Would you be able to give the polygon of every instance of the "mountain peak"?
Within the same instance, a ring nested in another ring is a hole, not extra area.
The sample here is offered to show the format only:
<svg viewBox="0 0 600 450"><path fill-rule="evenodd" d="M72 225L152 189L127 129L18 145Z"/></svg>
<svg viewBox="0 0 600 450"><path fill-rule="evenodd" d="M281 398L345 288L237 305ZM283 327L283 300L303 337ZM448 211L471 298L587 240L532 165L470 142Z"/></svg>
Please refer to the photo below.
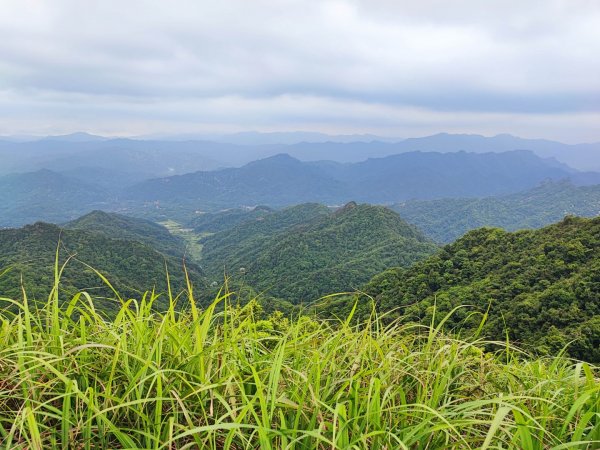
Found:
<svg viewBox="0 0 600 450"><path fill-rule="evenodd" d="M336 210L334 214L336 215L340 215L358 207L358 204L354 201L350 201L343 206Z"/></svg>
<svg viewBox="0 0 600 450"><path fill-rule="evenodd" d="M245 167L258 167L262 166L283 165L285 166L294 164L292 165L302 164L302 162L286 153L280 153L275 155L271 156L248 163Z"/></svg>
<svg viewBox="0 0 600 450"><path fill-rule="evenodd" d="M41 140L48 141L55 141L78 142L84 142L99 141L108 140L105 137L91 134L84 132L77 132L69 134L63 135L47 136Z"/></svg>
<svg viewBox="0 0 600 450"><path fill-rule="evenodd" d="M293 157L287 153L280 153L264 159L262 161L268 160L273 161L298 161L299 163L299 160Z"/></svg>

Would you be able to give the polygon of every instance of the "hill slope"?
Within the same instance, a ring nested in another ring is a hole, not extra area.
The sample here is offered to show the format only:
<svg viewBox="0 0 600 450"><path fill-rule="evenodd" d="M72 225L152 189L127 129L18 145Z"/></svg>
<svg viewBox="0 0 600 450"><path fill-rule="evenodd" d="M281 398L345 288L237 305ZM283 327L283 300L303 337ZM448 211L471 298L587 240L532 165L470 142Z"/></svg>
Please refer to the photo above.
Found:
<svg viewBox="0 0 600 450"><path fill-rule="evenodd" d="M500 197L490 197L479 199L460 198L422 201L417 200L394 204L391 208L409 222L414 224L435 240L446 243L451 242L470 230L485 226L501 227L509 231L526 228L538 228L559 221L566 215L574 215L586 217L593 217L600 214L600 185L588 186L576 186L566 181L561 182L547 182L531 190Z"/></svg>
<svg viewBox="0 0 600 450"><path fill-rule="evenodd" d="M530 151L513 151L502 153L473 153L459 152L453 153L411 152L375 159L371 159L355 164L329 166L331 176L355 190L355 197L361 201L373 203L387 203L410 199L431 199L453 197L478 197L505 194L520 191L534 186L546 179L560 179L572 177L575 172L571 169L552 160L541 159Z"/></svg>
<svg viewBox="0 0 600 450"><path fill-rule="evenodd" d="M52 222L62 222L73 219L95 208L106 206L111 200L109 195L100 188L87 184L79 180L47 170L41 170L36 172L6 175L0 178L0 227L14 227L40 220Z"/></svg>
<svg viewBox="0 0 600 450"><path fill-rule="evenodd" d="M308 203L273 212L263 217L257 217L253 220L247 221L202 239L203 246L202 257L203 264L212 272L216 270L222 271L226 260L228 268L244 266L244 262L248 256L257 257L263 243L277 234L299 225L330 214L330 210L321 204Z"/></svg>
<svg viewBox="0 0 600 450"><path fill-rule="evenodd" d="M43 300L47 295L53 279L53 268L57 243L61 242L61 264L70 255L74 255L76 259L69 262L62 278L62 289L73 292L78 289L85 289L94 294L112 297L111 293L103 284L99 277L78 261L88 264L106 276L117 290L124 296L135 296L155 286L158 292L167 292L165 264L169 267L173 291L177 292L185 287L181 259L163 255L149 246L135 241L109 238L100 233L77 230L64 230L54 225L39 222L19 229L0 230L0 271L11 269L0 277L0 292L7 296L20 296L20 283L22 274L28 296ZM188 269L194 282L200 286L204 286L204 280L199 268L189 263ZM109 303L101 305L101 308L110 307Z"/></svg>
<svg viewBox="0 0 600 450"><path fill-rule="evenodd" d="M148 220L142 219L96 210L64 225L63 228L73 230L77 230L90 231L101 234L108 238L137 241L148 245L162 253L177 256L183 256L185 252L185 242L180 238L174 236L163 226Z"/></svg>
<svg viewBox="0 0 600 450"><path fill-rule="evenodd" d="M485 228L469 232L456 242L447 246L438 254L408 269L393 269L376 276L364 289L376 299L380 310L385 312L401 306L399 313L407 315L410 319L428 323L431 319L433 305L437 304L439 318L456 306L464 304L471 305L480 312L485 312L489 305L489 317L483 331L486 337L503 341L506 329L510 339L544 353L554 354L572 340L576 340L570 351L574 357L600 362L600 218L590 219L568 217L561 222L539 230L530 230L511 233L492 228ZM471 308L456 312L450 320L453 325L477 328L482 316L470 316Z"/></svg>
<svg viewBox="0 0 600 450"><path fill-rule="evenodd" d="M263 206L258 206L251 209L245 209L239 208L229 209L212 213L204 213L195 217L190 221L189 225L193 228L196 233L214 233L232 228L241 223L261 218L273 212L271 208Z"/></svg>
<svg viewBox="0 0 600 450"><path fill-rule="evenodd" d="M255 288L268 290L269 294L295 302L312 301L325 294L353 289L365 282L374 274L386 268L399 265L406 266L435 252L437 248L415 228L407 224L396 213L381 207L351 203L333 213L315 205L303 205L273 214L260 221L241 225L231 230L206 238L202 266L213 271L225 268L236 273L242 267L245 273L245 280ZM311 219L300 221L288 221L286 226L271 226L282 222L281 218L309 209L318 212Z"/></svg>

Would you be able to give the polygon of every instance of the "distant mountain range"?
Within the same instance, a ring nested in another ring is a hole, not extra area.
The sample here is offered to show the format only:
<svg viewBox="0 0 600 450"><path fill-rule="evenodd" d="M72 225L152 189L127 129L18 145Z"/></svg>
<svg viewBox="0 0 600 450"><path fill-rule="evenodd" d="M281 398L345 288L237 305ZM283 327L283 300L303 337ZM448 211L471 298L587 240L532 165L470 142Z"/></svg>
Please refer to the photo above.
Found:
<svg viewBox="0 0 600 450"><path fill-rule="evenodd" d="M20 174L13 174L0 177L0 227L19 226L41 220L55 223L59 223L76 218L85 213L94 209L105 209L113 207L113 200L107 191L97 186L92 185L75 178L44 169L36 172Z"/></svg>
<svg viewBox="0 0 600 450"><path fill-rule="evenodd" d="M280 153L285 153L304 161L329 160L340 162L357 162L370 158L378 158L412 151L445 152L466 151L480 153L519 150L530 150L542 157L552 157L581 171L600 171L600 143L580 144L571 145L542 139L525 139L505 134L491 137L476 135L442 133L426 137L397 140L370 135L329 136L318 133L295 132L289 133L263 133L247 132L223 136L200 136L194 135L164 138L129 139L123 138L109 138L82 133L42 138L9 138L0 139L0 156L3 162L0 173L23 172L44 168L56 170L70 170L80 167L102 167L132 173L140 173L151 176L161 176L226 167L235 167Z"/></svg>
<svg viewBox="0 0 600 450"><path fill-rule="evenodd" d="M328 142L335 143L372 142L376 141L381 142L397 142L403 140L399 138L386 137L370 134L361 134L333 135L316 132L297 131L289 132L265 132L248 131L222 135L216 134L204 134L154 135L138 137L139 139L150 140L160 139L160 140L183 141L195 140L219 142L242 145L290 145L302 143L324 143Z"/></svg>
<svg viewBox="0 0 600 450"><path fill-rule="evenodd" d="M338 204L353 200L371 203L392 203L410 199L432 199L450 197L477 197L507 194L531 188L547 179L579 179L579 173L552 159L543 159L528 151L514 151L501 153L440 153L410 152L382 158L373 158L359 163L303 162L286 154L278 155L250 163L240 168L196 172L189 174L144 181L125 190L124 198L138 202L186 202L202 208L233 207L261 204L272 206L283 206L307 202Z"/></svg>
<svg viewBox="0 0 600 450"><path fill-rule="evenodd" d="M331 161L301 161L284 153L252 162L241 167L197 172L167 177L146 179L142 173L91 166L68 169L64 166L59 172L45 169L34 172L0 176L0 227L19 226L39 220L62 223L97 209L147 217L157 221L171 219L186 222L199 212L261 205L278 208L307 202L315 202L338 206L352 200L376 204L391 204L415 200L427 200L447 198L473 198L506 195L530 189L547 180L570 180L574 185L600 183L600 174L592 172L579 172L553 159L542 158L529 151L513 151L501 153L457 153L411 152L380 158L373 158L357 163L342 163Z"/></svg>

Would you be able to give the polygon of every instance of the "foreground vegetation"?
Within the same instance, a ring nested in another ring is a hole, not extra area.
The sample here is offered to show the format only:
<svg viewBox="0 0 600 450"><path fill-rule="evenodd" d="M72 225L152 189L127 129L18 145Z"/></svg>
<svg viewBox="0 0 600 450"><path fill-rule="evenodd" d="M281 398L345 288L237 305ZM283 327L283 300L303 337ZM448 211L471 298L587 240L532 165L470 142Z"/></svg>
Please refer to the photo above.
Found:
<svg viewBox="0 0 600 450"><path fill-rule="evenodd" d="M487 314L488 319L482 329L482 336L501 341L506 334L511 341L540 354L554 355L567 346L570 356L599 365L600 358L600 217L591 219L568 217L559 223L537 230L524 230L512 233L499 229L487 228L471 231L454 243L446 246L437 254L406 269L392 269L374 277L363 290L375 299L380 311L396 311L402 320L430 324L435 306L440 317L460 305L472 305L472 309L459 311L449 319L448 325L458 330L478 330L481 321L470 313L474 310ZM328 306L328 310L340 312L340 301ZM366 318L370 312L369 308L363 308L359 315Z"/></svg>
<svg viewBox="0 0 600 450"><path fill-rule="evenodd" d="M504 343L496 344L497 352L483 352L484 343L476 339L458 340L444 335L443 329L393 323L384 327L380 319L372 317L360 326L352 325L352 316L343 321L320 322L304 317L291 320L276 312L266 318L255 300L243 307L231 304L231 295L223 290L208 309L197 309L191 287L177 298L168 298L169 308L161 313L153 311L158 298L150 293L137 300L114 300L122 306L113 321L106 320L94 307L94 300L83 291L61 305L57 280L47 305L35 311L26 296L11 302L19 312L4 311L0 316L0 447L5 448L129 448L162 449L186 448L239 449L259 448L458 449L591 449L600 447L600 390L597 367L561 358L533 359Z"/></svg>

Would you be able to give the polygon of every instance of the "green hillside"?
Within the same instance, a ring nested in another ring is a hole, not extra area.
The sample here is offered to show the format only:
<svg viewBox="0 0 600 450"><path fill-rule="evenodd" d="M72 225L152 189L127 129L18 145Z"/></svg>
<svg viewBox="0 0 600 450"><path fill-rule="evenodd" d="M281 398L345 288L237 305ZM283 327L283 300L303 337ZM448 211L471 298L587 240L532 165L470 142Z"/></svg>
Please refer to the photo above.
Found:
<svg viewBox="0 0 600 450"><path fill-rule="evenodd" d="M225 262L228 261L228 267L239 267L242 262L248 255L261 250L256 248L278 233L290 228L330 214L330 210L325 206L313 203L309 203L287 208L240 224L231 228L202 239L203 246L202 259L203 263L209 270L222 272Z"/></svg>
<svg viewBox="0 0 600 450"><path fill-rule="evenodd" d="M243 222L261 218L273 212L273 210L267 206L259 206L250 209L246 208L235 208L214 212L209 212L201 214L190 221L190 225L196 233L215 233L227 230Z"/></svg>
<svg viewBox="0 0 600 450"><path fill-rule="evenodd" d="M416 225L428 235L438 242L450 243L470 230L485 226L501 227L509 231L527 228L539 228L557 222L567 215L575 215L585 217L592 217L600 214L600 185L586 186L576 186L567 181L546 182L534 189L502 197L490 197L478 199L462 198L435 200L415 200L395 204L391 208L400 214L405 220Z"/></svg>
<svg viewBox="0 0 600 450"><path fill-rule="evenodd" d="M21 278L29 297L41 300L46 298L52 285L54 264L57 246L60 239L60 263L63 263L71 254L74 258L69 262L62 276L62 288L67 294L83 288L93 295L101 297L113 297L111 291L105 286L100 277L82 263L88 264L108 278L113 286L125 297L136 296L154 286L158 292L167 292L165 265L169 270L173 292L178 292L186 287L182 267L182 259L162 254L148 245L131 240L113 239L99 233L77 230L64 230L54 225L41 222L18 229L0 230L0 273L9 270L0 277L0 294L5 297L21 297ZM199 288L205 285L201 270L192 264L187 264L192 279ZM99 306L103 308L110 308L110 302Z"/></svg>
<svg viewBox="0 0 600 450"><path fill-rule="evenodd" d="M163 226L148 220L131 217L118 214L105 212L96 210L88 214L66 224L63 227L67 229L89 231L98 233L110 238L137 241L148 245L162 253L177 256L182 256L185 251L185 242L180 238L173 235Z"/></svg>
<svg viewBox="0 0 600 450"><path fill-rule="evenodd" d="M100 188L88 184L80 180L48 170L40 170L35 172L23 173L0 176L0 227L16 227L42 220L50 222L58 223L73 219L91 210L112 205L113 199L107 192Z"/></svg>
<svg viewBox="0 0 600 450"><path fill-rule="evenodd" d="M382 207L351 203L333 213L323 206L309 204L287 209L206 238L202 261L203 267L213 274L223 273L223 269L235 274L242 272L246 282L260 290L267 290L269 294L295 302L314 300L328 293L355 289L376 273L394 266L407 266L435 252L437 247L414 227L407 224L394 212Z"/></svg>
<svg viewBox="0 0 600 450"><path fill-rule="evenodd" d="M600 218L590 219L568 217L559 223L539 230L530 230L511 233L499 229L485 228L472 231L434 256L407 269L392 269L374 277L364 290L376 299L379 311L396 310L395 314L402 314L409 320L429 324L436 304L439 318L457 305L473 305L455 313L449 321L452 326L474 330L479 326L482 315L472 315L473 310L484 314L489 306L489 316L483 330L484 336L497 340L503 340L506 332L510 340L543 354L555 354L572 341L569 352L574 357L596 362L600 362Z"/></svg>
<svg viewBox="0 0 600 450"><path fill-rule="evenodd" d="M215 233L229 229L244 222L261 218L273 212L271 208L264 206L258 206L252 209L236 208L215 212L207 212L194 217L189 224L197 233Z"/></svg>

